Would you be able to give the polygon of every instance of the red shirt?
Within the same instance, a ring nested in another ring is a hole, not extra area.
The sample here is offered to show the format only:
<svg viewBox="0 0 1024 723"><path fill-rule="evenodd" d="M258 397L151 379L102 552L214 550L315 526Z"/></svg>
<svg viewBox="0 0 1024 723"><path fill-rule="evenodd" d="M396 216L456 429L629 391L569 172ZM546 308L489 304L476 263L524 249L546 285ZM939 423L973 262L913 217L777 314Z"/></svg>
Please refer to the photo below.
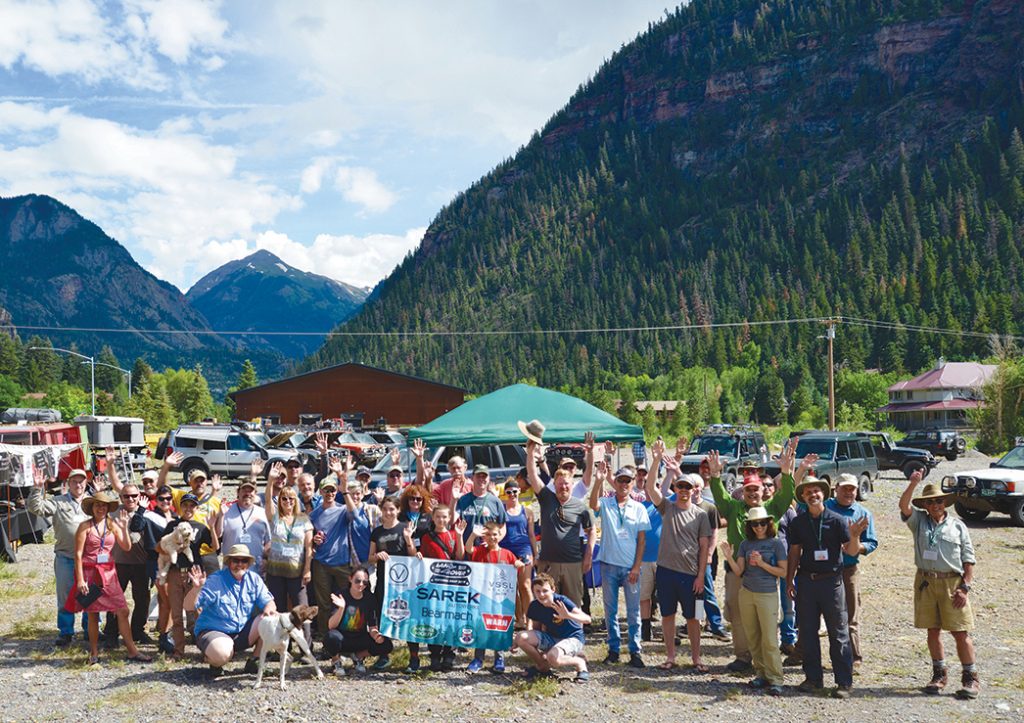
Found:
<svg viewBox="0 0 1024 723"><path fill-rule="evenodd" d="M494 564L499 563L514 565L517 559L515 555L509 550L504 548L500 548L494 551L487 549L486 545L480 545L473 549L471 557L471 562L486 563L490 563Z"/></svg>
<svg viewBox="0 0 1024 723"><path fill-rule="evenodd" d="M443 559L447 560L454 559L456 551L457 532L450 530L442 532L434 532L423 535L420 542L420 551L424 558L439 559ZM435 541L436 536L444 545L438 545Z"/></svg>

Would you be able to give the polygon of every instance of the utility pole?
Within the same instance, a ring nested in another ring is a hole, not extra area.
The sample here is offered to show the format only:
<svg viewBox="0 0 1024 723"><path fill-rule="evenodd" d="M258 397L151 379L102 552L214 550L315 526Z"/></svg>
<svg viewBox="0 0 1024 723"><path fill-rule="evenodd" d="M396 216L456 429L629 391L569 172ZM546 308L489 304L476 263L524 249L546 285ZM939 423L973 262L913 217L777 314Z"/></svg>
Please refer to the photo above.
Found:
<svg viewBox="0 0 1024 723"><path fill-rule="evenodd" d="M828 426L830 431L835 431L835 396L834 373L834 359L833 350L835 334L835 319L830 319L826 321L826 336L828 347Z"/></svg>

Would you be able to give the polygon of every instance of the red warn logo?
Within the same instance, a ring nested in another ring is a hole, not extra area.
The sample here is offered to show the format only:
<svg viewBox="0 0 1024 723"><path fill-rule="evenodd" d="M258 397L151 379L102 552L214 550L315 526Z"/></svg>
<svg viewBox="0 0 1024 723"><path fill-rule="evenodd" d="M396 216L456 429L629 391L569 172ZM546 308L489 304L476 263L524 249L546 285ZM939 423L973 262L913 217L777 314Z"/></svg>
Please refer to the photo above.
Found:
<svg viewBox="0 0 1024 723"><path fill-rule="evenodd" d="M513 623L514 616L494 614L481 613L481 615L485 629L489 631L507 631Z"/></svg>

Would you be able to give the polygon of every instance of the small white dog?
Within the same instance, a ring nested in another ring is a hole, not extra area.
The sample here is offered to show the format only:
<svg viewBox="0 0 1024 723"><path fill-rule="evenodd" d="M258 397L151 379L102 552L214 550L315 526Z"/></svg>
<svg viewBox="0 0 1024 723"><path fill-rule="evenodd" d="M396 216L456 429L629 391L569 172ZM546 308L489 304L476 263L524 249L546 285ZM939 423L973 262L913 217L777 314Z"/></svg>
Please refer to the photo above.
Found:
<svg viewBox="0 0 1024 723"><path fill-rule="evenodd" d="M285 690L285 677L291 657L288 652L289 640L294 640L309 663L314 667L318 679L323 679L324 676L303 635L303 623L314 619L318 613L318 606L295 606L290 612L283 612L263 616L259 623L258 630L261 641L258 674L253 688L260 688L262 681L268 652L278 652L280 659L280 689Z"/></svg>
<svg viewBox="0 0 1024 723"><path fill-rule="evenodd" d="M158 544L158 572L157 579L162 585L166 580L168 572L171 566L177 564L178 554L184 554L191 564L195 564L191 546L197 536L197 531L193 526L183 521L177 525L172 532L161 539Z"/></svg>

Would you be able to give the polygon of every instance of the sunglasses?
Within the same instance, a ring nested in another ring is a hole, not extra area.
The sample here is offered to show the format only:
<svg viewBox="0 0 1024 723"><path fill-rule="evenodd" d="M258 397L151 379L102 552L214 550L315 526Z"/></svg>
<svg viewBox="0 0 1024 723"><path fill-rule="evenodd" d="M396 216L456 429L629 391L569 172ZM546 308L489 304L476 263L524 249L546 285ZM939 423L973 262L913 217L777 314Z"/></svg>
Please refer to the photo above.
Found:
<svg viewBox="0 0 1024 723"><path fill-rule="evenodd" d="M517 489L508 489L510 490L506 490L506 494L509 495L519 495L520 491Z"/></svg>
<svg viewBox="0 0 1024 723"><path fill-rule="evenodd" d="M684 484L677 484L674 488L678 491L689 491L693 489L692 485Z"/></svg>
<svg viewBox="0 0 1024 723"><path fill-rule="evenodd" d="M368 585L368 579L354 579L352 580L353 584L363 586Z"/></svg>
<svg viewBox="0 0 1024 723"><path fill-rule="evenodd" d="M407 497L408 501L413 502L422 502L424 498L417 496L413 497Z"/></svg>
<svg viewBox="0 0 1024 723"><path fill-rule="evenodd" d="M753 527L762 527L768 525L768 520L758 520L756 521L750 521L749 524Z"/></svg>
<svg viewBox="0 0 1024 723"><path fill-rule="evenodd" d="M172 496L158 496L156 499L159 501L170 501L173 499Z"/></svg>
<svg viewBox="0 0 1024 723"><path fill-rule="evenodd" d="M287 497L282 497L281 500L282 502L295 503L297 500L295 498Z"/></svg>
<svg viewBox="0 0 1024 723"><path fill-rule="evenodd" d="M122 494L121 497L123 499L138 499L140 495L138 494Z"/></svg>

